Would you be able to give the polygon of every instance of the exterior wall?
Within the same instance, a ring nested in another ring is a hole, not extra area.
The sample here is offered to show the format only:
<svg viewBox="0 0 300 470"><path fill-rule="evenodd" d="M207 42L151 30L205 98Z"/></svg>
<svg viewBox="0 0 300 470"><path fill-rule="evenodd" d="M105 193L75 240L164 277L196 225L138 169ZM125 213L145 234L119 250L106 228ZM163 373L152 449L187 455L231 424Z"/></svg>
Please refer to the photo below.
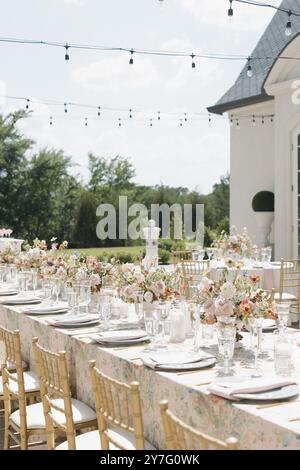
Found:
<svg viewBox="0 0 300 470"><path fill-rule="evenodd" d="M256 127L252 126L252 118L242 118L240 121L240 129L236 128L236 120L231 128L231 168L230 219L231 225L235 225L240 230L246 226L254 242L258 240L258 228L255 215L252 209L252 200L257 191L266 190L274 191L274 125L269 118L265 118L265 124L262 124L260 119L256 119ZM235 111L233 115L267 115L273 113L273 103L268 102L263 108L262 106L256 107L252 106ZM271 233L271 243L273 237Z"/></svg>

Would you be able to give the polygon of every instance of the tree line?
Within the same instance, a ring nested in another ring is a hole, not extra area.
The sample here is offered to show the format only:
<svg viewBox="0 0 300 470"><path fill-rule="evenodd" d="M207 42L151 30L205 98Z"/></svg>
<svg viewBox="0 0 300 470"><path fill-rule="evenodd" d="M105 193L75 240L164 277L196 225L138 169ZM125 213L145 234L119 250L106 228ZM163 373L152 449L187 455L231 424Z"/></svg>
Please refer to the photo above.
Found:
<svg viewBox="0 0 300 470"><path fill-rule="evenodd" d="M222 229L229 230L229 176L224 176L215 184L211 193L205 196L196 190L190 190L185 187L172 187L163 185L145 186L135 183L135 170L131 162L119 155L109 159L89 154L88 159L89 178L84 183L79 175L74 175L74 164L71 157L65 155L62 150L43 148L37 151L35 142L23 135L16 123L27 116L23 111L7 115L0 115L0 226L13 229L15 236L31 241L36 237L48 240L54 236L61 240L69 240L71 247L78 248L114 246L125 246L136 242L121 240L99 240L96 235L97 216L96 209L100 204L113 204L117 209L120 195L128 197L128 206L134 203L142 203L150 210L152 204L199 204L205 204L205 241L207 245ZM202 163L199 158L199 168Z"/></svg>

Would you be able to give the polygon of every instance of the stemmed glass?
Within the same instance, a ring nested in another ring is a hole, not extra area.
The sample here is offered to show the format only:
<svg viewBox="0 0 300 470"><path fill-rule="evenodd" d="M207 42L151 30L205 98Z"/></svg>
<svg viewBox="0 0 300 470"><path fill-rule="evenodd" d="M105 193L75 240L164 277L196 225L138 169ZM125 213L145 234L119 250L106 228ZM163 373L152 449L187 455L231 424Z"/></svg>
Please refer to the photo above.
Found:
<svg viewBox="0 0 300 470"><path fill-rule="evenodd" d="M54 304L58 304L58 301L61 289L61 279L58 277L54 277L51 279L52 283L52 287L54 299Z"/></svg>
<svg viewBox="0 0 300 470"><path fill-rule="evenodd" d="M255 358L254 367L254 371L252 375L254 377L261 377L261 374L259 370L259 355L261 351L262 345L262 331L263 317L259 316L250 320L251 334L251 344L254 354Z"/></svg>
<svg viewBox="0 0 300 470"><path fill-rule="evenodd" d="M144 309L144 313L145 329L148 336L150 340L150 342L146 349L145 348L144 352L148 352L155 351L159 348L156 347L155 337L159 332L159 322L158 317L156 312L151 309Z"/></svg>
<svg viewBox="0 0 300 470"><path fill-rule="evenodd" d="M135 312L138 318L140 324L144 326L144 292L142 291L135 291L134 294L134 300Z"/></svg>
<svg viewBox="0 0 300 470"><path fill-rule="evenodd" d="M218 344L219 354L223 361L223 366L222 373L225 375L230 375L230 370L229 365L234 353L236 334L235 319L230 317L219 317L217 326L218 338Z"/></svg>
<svg viewBox="0 0 300 470"><path fill-rule="evenodd" d="M195 302L191 301L189 303L188 301L187 309L188 307L191 316L194 335L193 346L193 350L195 351L199 351L198 337L200 328L200 308Z"/></svg>
<svg viewBox="0 0 300 470"><path fill-rule="evenodd" d="M37 288L38 284L38 273L37 269L32 268L31 270L32 276L32 285L34 293L36 293Z"/></svg>
<svg viewBox="0 0 300 470"><path fill-rule="evenodd" d="M99 305L101 316L103 321L103 325L105 330L109 330L110 328L110 322L112 311L110 298L108 295L101 293L99 296Z"/></svg>

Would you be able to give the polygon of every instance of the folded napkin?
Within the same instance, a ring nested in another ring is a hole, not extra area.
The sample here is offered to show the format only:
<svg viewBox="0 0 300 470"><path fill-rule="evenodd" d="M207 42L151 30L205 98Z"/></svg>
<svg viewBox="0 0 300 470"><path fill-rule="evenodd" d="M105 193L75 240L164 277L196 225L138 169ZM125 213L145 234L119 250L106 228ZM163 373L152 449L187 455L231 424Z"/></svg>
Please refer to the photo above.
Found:
<svg viewBox="0 0 300 470"><path fill-rule="evenodd" d="M264 329L268 329L275 328L277 326L275 321L270 319L264 319L262 323L262 328Z"/></svg>
<svg viewBox="0 0 300 470"><path fill-rule="evenodd" d="M121 330L117 331L111 331L103 332L98 335L96 339L98 342L105 343L115 342L128 341L142 339L140 340L148 338L148 337L146 332L142 330Z"/></svg>
<svg viewBox="0 0 300 470"><path fill-rule="evenodd" d="M179 352L169 351L166 351L155 354L152 354L151 356L143 358L144 364L154 369L159 368L165 368L177 366L183 366L196 364L202 361L209 359L214 359L214 356L211 355L202 351L198 353Z"/></svg>
<svg viewBox="0 0 300 470"><path fill-rule="evenodd" d="M235 399L235 395L244 394L253 394L261 392L275 390L286 386L298 384L293 380L275 378L263 378L251 379L243 381L227 381L217 382L213 384L208 387L208 391L214 394L222 397L226 399Z"/></svg>
<svg viewBox="0 0 300 470"><path fill-rule="evenodd" d="M56 312L66 312L69 308L64 304L48 305L42 304L37 306L24 309L22 313L31 314L39 314L37 313L44 314Z"/></svg>

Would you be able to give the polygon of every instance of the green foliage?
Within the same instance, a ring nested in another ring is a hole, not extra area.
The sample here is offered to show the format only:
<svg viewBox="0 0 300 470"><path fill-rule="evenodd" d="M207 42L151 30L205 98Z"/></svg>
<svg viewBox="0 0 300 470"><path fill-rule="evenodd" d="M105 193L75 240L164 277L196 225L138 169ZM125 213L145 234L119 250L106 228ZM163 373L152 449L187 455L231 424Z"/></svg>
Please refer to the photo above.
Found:
<svg viewBox="0 0 300 470"><path fill-rule="evenodd" d="M78 176L74 176L71 160L62 150L42 149L36 152L33 142L22 135L16 124L21 119L26 118L26 114L22 111L4 117L0 115L0 226L12 228L16 237L21 237L30 241L36 237L50 239L53 235L60 241L66 239L70 241L70 245L76 248L87 247L131 246L141 244L141 240L111 240L99 241L96 236L96 228L97 222L96 209L101 203L111 204L117 209L117 225L118 218L119 196L128 196L128 207L135 203L145 204L150 216L151 204L178 204L183 208L184 204L205 204L205 246L209 245L219 231L228 226L229 206L229 176L222 177L219 183L215 184L212 193L204 196L195 190L191 191L184 187L171 187L163 185L148 187L134 183L135 170L130 161L119 156L109 159L89 154L89 178L86 184L81 183ZM172 250L185 250L185 241L160 240L160 258L165 262ZM171 223L171 233L174 227L174 218L172 214ZM195 213L193 223L195 230ZM125 259L122 253L119 258Z"/></svg>
<svg viewBox="0 0 300 470"><path fill-rule="evenodd" d="M261 191L255 195L252 201L252 207L254 212L274 212L275 200L274 193L269 191Z"/></svg>
<svg viewBox="0 0 300 470"><path fill-rule="evenodd" d="M224 231L229 234L230 232L230 221L228 216L226 216L218 223L216 228L217 234L221 234Z"/></svg>
<svg viewBox="0 0 300 470"><path fill-rule="evenodd" d="M164 249L159 249L159 262L161 265L165 265L169 264L171 256L171 253L168 251Z"/></svg>

